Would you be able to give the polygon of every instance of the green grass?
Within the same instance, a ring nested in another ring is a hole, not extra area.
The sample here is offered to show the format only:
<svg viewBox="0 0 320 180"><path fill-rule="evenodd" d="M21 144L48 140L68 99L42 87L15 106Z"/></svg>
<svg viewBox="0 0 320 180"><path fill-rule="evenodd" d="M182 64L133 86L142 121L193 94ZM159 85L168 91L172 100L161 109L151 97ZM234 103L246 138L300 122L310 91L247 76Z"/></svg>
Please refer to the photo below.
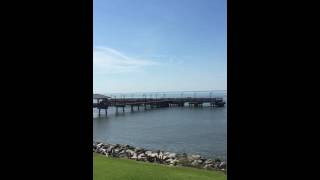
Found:
<svg viewBox="0 0 320 180"><path fill-rule="evenodd" d="M171 167L163 165L137 161L125 159L113 158L107 157L99 154L93 153L93 180L226 180L227 176L223 172L217 171L211 171L199 169L190 168L186 167Z"/></svg>

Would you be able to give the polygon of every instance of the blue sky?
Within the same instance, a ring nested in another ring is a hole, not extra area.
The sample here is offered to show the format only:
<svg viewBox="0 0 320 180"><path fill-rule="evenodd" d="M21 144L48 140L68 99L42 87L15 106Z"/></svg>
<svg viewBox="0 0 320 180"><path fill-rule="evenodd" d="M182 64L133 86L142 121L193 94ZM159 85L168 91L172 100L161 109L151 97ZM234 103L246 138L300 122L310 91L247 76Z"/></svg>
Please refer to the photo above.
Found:
<svg viewBox="0 0 320 180"><path fill-rule="evenodd" d="M94 0L93 39L94 37L93 62L93 92L99 93L165 91L220 90L227 90L227 23L226 0Z"/></svg>

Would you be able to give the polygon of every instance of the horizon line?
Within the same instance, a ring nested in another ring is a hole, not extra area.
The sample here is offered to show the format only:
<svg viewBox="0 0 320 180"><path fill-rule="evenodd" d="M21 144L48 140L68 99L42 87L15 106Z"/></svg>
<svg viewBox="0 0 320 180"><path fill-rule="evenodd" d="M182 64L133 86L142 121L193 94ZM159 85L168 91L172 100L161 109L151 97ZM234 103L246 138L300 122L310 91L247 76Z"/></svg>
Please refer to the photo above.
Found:
<svg viewBox="0 0 320 180"><path fill-rule="evenodd" d="M128 92L117 92L101 93L94 93L93 91L93 94L122 94L137 93L177 93L192 92L204 92L219 91L228 91L226 90L197 90L193 91L191 90L187 90L185 91L144 91Z"/></svg>

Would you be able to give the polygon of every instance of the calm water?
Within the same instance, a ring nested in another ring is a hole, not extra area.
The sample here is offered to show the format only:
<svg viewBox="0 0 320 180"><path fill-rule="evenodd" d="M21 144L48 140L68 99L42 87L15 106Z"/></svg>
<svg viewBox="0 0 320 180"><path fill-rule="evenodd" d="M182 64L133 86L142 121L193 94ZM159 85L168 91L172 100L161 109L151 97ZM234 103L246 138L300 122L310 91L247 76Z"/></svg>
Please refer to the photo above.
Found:
<svg viewBox="0 0 320 180"><path fill-rule="evenodd" d="M108 117L105 117L103 109L101 110L102 116L98 118L96 109L94 109L93 128L93 136L94 140L103 142L125 144L142 147L149 149L157 150L157 149L180 153L182 152L199 154L208 158L214 158L216 157L226 159L227 148L227 107L215 108L206 107L200 108L187 107L172 107L147 110L145 111L143 107L140 107L140 111L130 112L129 108L125 109L126 113L122 113L122 109L119 109L119 114L115 115L115 109L108 109Z"/></svg>

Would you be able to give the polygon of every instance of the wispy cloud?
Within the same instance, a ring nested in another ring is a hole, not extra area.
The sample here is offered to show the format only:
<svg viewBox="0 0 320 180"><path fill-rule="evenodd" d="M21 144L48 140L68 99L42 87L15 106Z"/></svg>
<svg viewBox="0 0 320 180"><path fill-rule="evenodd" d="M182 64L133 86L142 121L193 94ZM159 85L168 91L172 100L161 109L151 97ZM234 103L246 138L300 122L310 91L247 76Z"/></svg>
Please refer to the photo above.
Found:
<svg viewBox="0 0 320 180"><path fill-rule="evenodd" d="M137 59L130 57L119 51L111 48L105 47L99 47L93 49L93 68L95 74L123 73L128 72L133 72L138 71L145 67L152 66L160 65L160 63L155 61L139 59Z"/></svg>

